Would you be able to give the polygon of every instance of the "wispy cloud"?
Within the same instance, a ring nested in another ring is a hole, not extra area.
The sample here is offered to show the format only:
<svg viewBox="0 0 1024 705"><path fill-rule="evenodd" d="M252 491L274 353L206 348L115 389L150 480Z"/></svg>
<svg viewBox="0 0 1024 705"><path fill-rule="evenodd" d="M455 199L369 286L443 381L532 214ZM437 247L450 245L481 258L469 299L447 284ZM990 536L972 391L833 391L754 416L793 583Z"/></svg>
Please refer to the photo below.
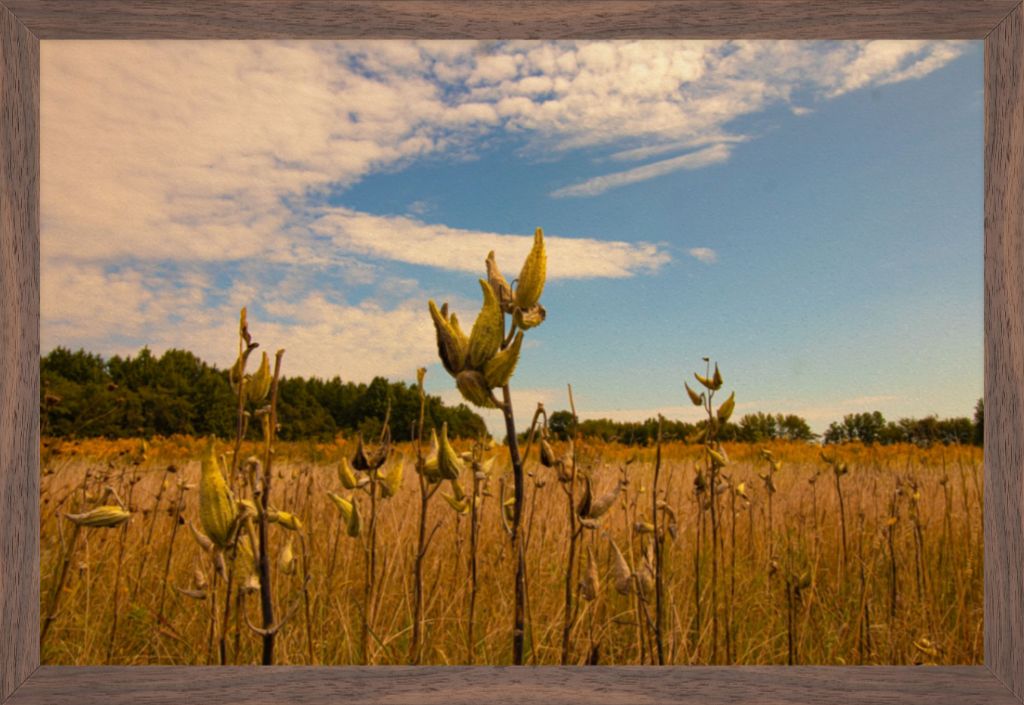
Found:
<svg viewBox="0 0 1024 705"><path fill-rule="evenodd" d="M688 250L688 254L692 257L706 264L712 264L717 262L718 258L716 251L711 248L705 247L696 247Z"/></svg>
<svg viewBox="0 0 1024 705"><path fill-rule="evenodd" d="M655 178L675 171L697 169L726 161L730 153L730 147L725 144L717 144L697 151L655 162L631 169L595 177L578 184L561 188L552 192L551 196L556 198L597 196L611 189Z"/></svg>
<svg viewBox="0 0 1024 705"><path fill-rule="evenodd" d="M330 239L335 247L361 255L457 271L482 272L483 259L489 250L494 250L500 266L505 266L511 276L530 250L533 235L510 235L453 228L401 216L378 216L343 208L326 209L311 226L315 232ZM659 245L547 235L545 239L548 255L548 278L621 278L656 271L671 258Z"/></svg>

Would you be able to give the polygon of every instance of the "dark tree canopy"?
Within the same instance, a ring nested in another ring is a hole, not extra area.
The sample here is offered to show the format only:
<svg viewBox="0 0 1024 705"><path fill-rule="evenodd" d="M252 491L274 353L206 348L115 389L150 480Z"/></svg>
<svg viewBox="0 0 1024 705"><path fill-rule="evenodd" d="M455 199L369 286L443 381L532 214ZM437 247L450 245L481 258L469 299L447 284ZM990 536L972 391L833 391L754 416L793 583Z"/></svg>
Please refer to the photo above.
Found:
<svg viewBox="0 0 1024 705"><path fill-rule="evenodd" d="M133 357L114 356L107 360L96 354L58 347L41 359L41 425L43 434L62 437L106 437L115 438L177 434L233 436L238 402L231 389L226 370L219 370L187 351L169 350L157 357L146 347ZM379 432L390 403L392 435L397 440L409 440L420 410L417 386L378 377L367 384L315 378L282 377L279 387L280 437L285 440L312 439L328 440L340 433L350 435L360 431L368 435ZM424 423L428 429L447 422L451 436L474 437L488 434L482 418L463 404L447 408L438 397L427 395ZM255 437L259 429L251 428L249 434Z"/></svg>

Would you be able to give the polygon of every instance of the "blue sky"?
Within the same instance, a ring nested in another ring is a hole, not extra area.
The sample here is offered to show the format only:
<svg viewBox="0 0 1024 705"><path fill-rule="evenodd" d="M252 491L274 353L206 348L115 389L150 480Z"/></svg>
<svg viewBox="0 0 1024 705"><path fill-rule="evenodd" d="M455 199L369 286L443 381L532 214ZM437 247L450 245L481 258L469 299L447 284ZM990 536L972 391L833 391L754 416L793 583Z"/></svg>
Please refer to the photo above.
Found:
<svg viewBox="0 0 1024 705"><path fill-rule="evenodd" d="M572 383L582 416L692 418L681 384L706 354L719 361L739 412L800 412L819 430L846 412L880 409L888 416L969 415L982 389L982 75L980 42L696 42L494 43L44 42L42 51L43 347L78 346L107 354L183 346L222 366L232 362L234 315L247 304L254 335L268 348L286 347L285 372L366 380L377 374L411 381L418 366L428 365L428 389L453 402L459 397L437 360L425 299L449 300L468 325L479 306L476 280L492 247L507 277L515 277L535 226L549 237L550 279L543 298L549 319L531 332L512 385L518 416L526 417L538 400L553 410L566 406L565 383Z"/></svg>

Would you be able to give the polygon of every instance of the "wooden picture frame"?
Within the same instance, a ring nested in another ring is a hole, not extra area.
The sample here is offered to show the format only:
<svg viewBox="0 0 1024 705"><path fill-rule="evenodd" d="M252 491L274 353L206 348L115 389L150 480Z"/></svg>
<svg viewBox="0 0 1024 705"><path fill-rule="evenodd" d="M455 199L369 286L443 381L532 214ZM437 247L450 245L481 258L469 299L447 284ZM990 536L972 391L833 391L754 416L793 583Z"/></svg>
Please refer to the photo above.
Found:
<svg viewBox="0 0 1024 705"><path fill-rule="evenodd" d="M413 702L760 703L981 703L999 705L1024 701L1024 53L1024 7L1019 0L735 0L574 1L358 0L0 0L0 703L14 705L185 702ZM286 38L831 38L942 38L985 40L985 194L984 251L985 361L984 666L971 667L614 667L533 669L481 667L177 667L76 668L39 666L39 347L40 39L243 39Z"/></svg>

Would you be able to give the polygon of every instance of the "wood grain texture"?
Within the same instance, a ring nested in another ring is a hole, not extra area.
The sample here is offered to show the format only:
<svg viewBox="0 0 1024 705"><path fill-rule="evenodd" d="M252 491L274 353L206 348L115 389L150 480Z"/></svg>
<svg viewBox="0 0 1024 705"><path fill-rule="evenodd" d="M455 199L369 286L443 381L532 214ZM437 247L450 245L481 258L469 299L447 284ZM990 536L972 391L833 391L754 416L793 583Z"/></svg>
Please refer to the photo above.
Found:
<svg viewBox="0 0 1024 705"><path fill-rule="evenodd" d="M985 488L984 492L985 628L985 665L1019 697L1024 698L1024 212L1024 10L1019 6L987 39L985 57L986 110L985 115L985 153L986 175L985 200Z"/></svg>
<svg viewBox="0 0 1024 705"><path fill-rule="evenodd" d="M38 667L39 661L39 464L39 218L39 41L6 10L0 6L0 702Z"/></svg>
<svg viewBox="0 0 1024 705"><path fill-rule="evenodd" d="M848 0L840 3L817 0L575 0L571 2L551 0L217 0L2 0L40 39L97 38L455 38L639 38L669 37L686 38L983 38L1020 0Z"/></svg>
<svg viewBox="0 0 1024 705"><path fill-rule="evenodd" d="M316 703L449 705L586 703L590 705L621 705L757 703L761 705L806 705L813 702L852 705L1018 705L1014 697L983 667L688 667L668 668L646 667L350 667L251 667L41 667L6 705L80 705L85 702L107 705L152 705L160 703L204 703L258 705L310 705Z"/></svg>

